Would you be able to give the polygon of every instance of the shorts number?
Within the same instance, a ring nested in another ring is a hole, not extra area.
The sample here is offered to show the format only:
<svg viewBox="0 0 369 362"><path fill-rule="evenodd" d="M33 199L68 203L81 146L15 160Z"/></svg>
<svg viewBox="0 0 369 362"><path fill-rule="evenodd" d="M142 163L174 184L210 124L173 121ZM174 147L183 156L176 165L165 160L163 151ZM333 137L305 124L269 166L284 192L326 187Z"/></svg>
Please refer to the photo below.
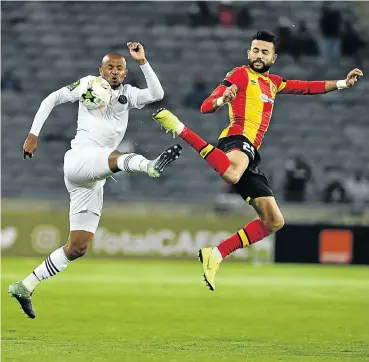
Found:
<svg viewBox="0 0 369 362"><path fill-rule="evenodd" d="M252 157L256 156L255 155L254 147L247 143L248 142L243 142L243 150L247 151L247 152L251 153Z"/></svg>

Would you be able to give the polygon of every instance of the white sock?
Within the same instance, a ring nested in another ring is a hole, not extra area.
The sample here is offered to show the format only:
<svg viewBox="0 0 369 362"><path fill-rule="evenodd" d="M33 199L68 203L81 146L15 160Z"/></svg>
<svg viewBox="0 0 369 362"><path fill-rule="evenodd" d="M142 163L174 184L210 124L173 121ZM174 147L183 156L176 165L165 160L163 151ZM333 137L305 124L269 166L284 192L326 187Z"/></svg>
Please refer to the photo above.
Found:
<svg viewBox="0 0 369 362"><path fill-rule="evenodd" d="M183 130L184 130L185 126L181 121L177 126L175 131L178 136Z"/></svg>
<svg viewBox="0 0 369 362"><path fill-rule="evenodd" d="M70 261L68 260L62 247L57 249L48 256L31 274L22 281L24 285L29 291L33 291L36 286L43 280L45 280L51 277L64 270L67 266Z"/></svg>
<svg viewBox="0 0 369 362"><path fill-rule="evenodd" d="M128 154L125 154L120 156L117 161L118 168L122 171L129 172L143 172L147 173L148 171L148 166L151 161L147 159L143 156L138 154L132 153Z"/></svg>
<svg viewBox="0 0 369 362"><path fill-rule="evenodd" d="M212 250L212 256L218 260L216 261L220 261L219 262L223 260L223 258L218 248L216 247L215 246Z"/></svg>

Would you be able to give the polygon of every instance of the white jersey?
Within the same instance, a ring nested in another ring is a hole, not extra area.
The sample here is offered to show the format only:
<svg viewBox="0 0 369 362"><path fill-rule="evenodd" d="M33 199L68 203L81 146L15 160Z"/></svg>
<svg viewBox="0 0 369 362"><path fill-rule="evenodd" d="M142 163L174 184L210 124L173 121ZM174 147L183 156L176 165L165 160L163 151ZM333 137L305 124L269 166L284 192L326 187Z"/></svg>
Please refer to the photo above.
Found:
<svg viewBox="0 0 369 362"><path fill-rule="evenodd" d="M127 84L121 86L117 89L112 91L112 98L110 104L103 109L89 110L81 103L79 103L77 126L77 132L75 137L71 142L71 147L74 148L86 144L91 144L91 140L104 147L115 148L119 145L123 138L127 129L129 110L133 108L141 109L145 105L139 103L139 97L140 89ZM79 81L70 86L62 88L63 96L67 97L70 102L74 102L79 100L80 89L84 87L94 76L86 76Z"/></svg>
<svg viewBox="0 0 369 362"><path fill-rule="evenodd" d="M132 86L128 84L122 85L117 89L112 91L112 99L109 105L103 109L89 110L83 104L79 104L76 136L71 142L71 147L74 148L86 145L97 145L114 149L119 145L123 138L127 129L129 110L133 108L141 109L147 104L163 99L164 92L156 75L149 64L149 63L140 66L146 80L147 88L141 89ZM41 129L45 121L54 107L60 104L79 100L80 89L85 86L93 76L86 76L75 82L52 93L42 102L33 122L30 133L38 136Z"/></svg>

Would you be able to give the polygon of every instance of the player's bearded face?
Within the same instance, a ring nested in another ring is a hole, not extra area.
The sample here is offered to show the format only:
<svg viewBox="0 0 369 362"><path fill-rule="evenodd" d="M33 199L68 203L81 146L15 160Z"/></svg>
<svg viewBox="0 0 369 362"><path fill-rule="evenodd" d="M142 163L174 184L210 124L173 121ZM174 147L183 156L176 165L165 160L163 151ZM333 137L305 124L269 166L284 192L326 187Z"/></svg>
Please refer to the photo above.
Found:
<svg viewBox="0 0 369 362"><path fill-rule="evenodd" d="M100 68L100 74L104 79L108 81L112 88L113 89L115 89L119 87L123 82L127 74L127 71L125 61L121 58L119 59L110 59L106 62L104 62Z"/></svg>
<svg viewBox="0 0 369 362"><path fill-rule="evenodd" d="M272 65L272 62L268 62L260 58L257 58L253 60L249 59L249 64L251 68L252 69L257 72L260 73L264 73L268 71Z"/></svg>
<svg viewBox="0 0 369 362"><path fill-rule="evenodd" d="M267 72L275 61L277 56L276 56L273 44L264 41L254 40L251 45L251 49L248 50L248 56L250 68L259 73L263 73Z"/></svg>

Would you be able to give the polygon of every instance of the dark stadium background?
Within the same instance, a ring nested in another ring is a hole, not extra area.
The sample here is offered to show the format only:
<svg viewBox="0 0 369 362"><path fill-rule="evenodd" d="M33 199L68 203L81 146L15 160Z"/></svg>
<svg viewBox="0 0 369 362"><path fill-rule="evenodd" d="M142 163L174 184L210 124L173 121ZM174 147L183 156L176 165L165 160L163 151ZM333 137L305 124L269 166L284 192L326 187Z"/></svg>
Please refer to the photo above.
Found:
<svg viewBox="0 0 369 362"><path fill-rule="evenodd" d="M257 216L253 212L186 143L181 159L156 180L137 174L119 175L105 185L104 210L99 230L87 258L60 276L62 288L58 292L55 284L44 285L34 297L37 311L57 324L69 313L63 306L63 297L70 301L77 295L79 302L72 305L78 309L86 301L76 285L68 290L66 282L88 279L90 296L108 309L78 311L90 322L88 314L107 316L109 308L120 315L117 321L97 319L96 323L126 326L116 304L109 299L110 289L99 296L93 294L103 283L103 270L110 276L122 272L124 288L134 285L137 277L148 289L143 301L116 293L125 300L146 303L160 298L162 310L152 308L157 317L165 313L170 326L174 317L166 312L174 305L183 309L183 320L190 335L211 346L219 336L229 333L226 320L213 334L197 336L195 319L200 320L204 316L196 303L214 304L208 322L222 320L222 307L229 302L228 295L237 295L233 303L260 305L272 315L265 325L274 336L280 333L278 315L292 313L279 340L265 349L249 340L250 361L275 361L274 352L283 360L296 361L313 351L314 360L365 360L365 346L368 297L364 290L368 270L354 265L340 267L275 265L274 262L320 264L369 264L369 126L369 77L369 9L368 2L249 2L235 1L213 2L76 2L2 1L1 6L1 163L3 294L3 334L8 347L5 361L21 361L26 358L12 341L24 340L29 326L5 294L8 283L25 276L38 261L66 240L68 232L68 196L63 179L63 158L76 129L77 104L65 104L55 108L44 125L35 158L23 161L22 146L40 102L51 92L88 74L95 75L102 57L111 50L127 56L129 74L126 81L141 88L145 86L143 75L127 51L126 41L140 41L143 45L148 59L164 87L165 97L161 102L130 113L128 130L120 149L153 157L165 146L176 142L151 119L152 112L163 106L171 110L202 137L213 143L227 123L226 108L212 115L202 115L198 109L201 102L233 67L247 63L246 51L253 33L260 29L273 31L280 37L279 58L271 71L288 79L326 80L344 79L350 70L358 66L365 74L354 88L317 96L277 96L271 124L261 149L263 171L268 175L286 221L284 230L251 248L238 252L232 259L243 263L225 262L219 275L219 299L215 304L201 283L201 266L196 264L196 252L200 246L213 245ZM166 361L181 357L181 345L189 342L176 334L177 329L169 329L176 342L160 328L161 322L150 314L161 344L174 346L173 352L158 352ZM131 349L139 354L126 360L144 361L143 353L156 346L153 341L145 350L147 337L141 315L136 318L140 325L142 346L119 344L119 356ZM339 288L342 292L336 301L348 306L330 319L330 311L317 315ZM100 361L99 354L115 350L107 345L99 353L91 336L90 347L78 361ZM214 358L221 361L221 356L197 350L191 343L187 360ZM46 343L63 339L55 328L47 338L42 334L47 322L41 317L37 329ZM321 337L314 347L309 328L299 319L315 321ZM52 349L37 350L27 361L48 361ZM257 312L251 321L248 337L260 338ZM46 298L48 288L57 300L60 310L56 312ZM293 298L301 291L307 299L305 306ZM59 358L52 361L64 361L65 351L58 344ZM154 275L162 284L153 296ZM113 327L102 338L116 339ZM320 302L309 304L310 299L322 292ZM176 290L176 277L188 292ZM197 313L193 321L186 317L196 306ZM231 360L244 360L230 349ZM275 290L279 284L286 291L283 297ZM289 334L296 325L307 330ZM296 309L290 310L287 300L294 300ZM286 342L288 353L277 346ZM345 348L349 351L346 359L340 359ZM292 349L299 340L303 350ZM195 303L192 293L201 296ZM259 291L249 295L250 287ZM335 324L341 317L343 326ZM341 332L333 338L333 330Z"/></svg>

